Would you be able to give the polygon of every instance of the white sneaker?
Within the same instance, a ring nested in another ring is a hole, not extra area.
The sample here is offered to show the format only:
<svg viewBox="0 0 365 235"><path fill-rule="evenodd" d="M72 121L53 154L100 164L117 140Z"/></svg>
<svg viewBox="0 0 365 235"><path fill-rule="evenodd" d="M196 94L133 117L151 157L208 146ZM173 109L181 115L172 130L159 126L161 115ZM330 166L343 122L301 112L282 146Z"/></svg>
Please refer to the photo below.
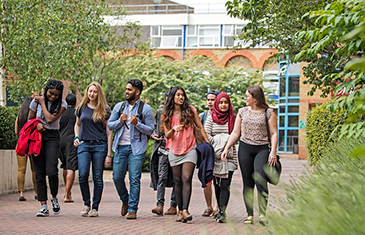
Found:
<svg viewBox="0 0 365 235"><path fill-rule="evenodd" d="M40 210L36 215L38 217L48 217L49 216L49 212L47 208L42 206Z"/></svg>
<svg viewBox="0 0 365 235"><path fill-rule="evenodd" d="M90 207L85 205L80 214L81 216L86 217L87 217L90 210Z"/></svg>
<svg viewBox="0 0 365 235"><path fill-rule="evenodd" d="M57 197L55 198L51 198L52 208L52 210L55 215L60 213L61 210L60 207Z"/></svg>
<svg viewBox="0 0 365 235"><path fill-rule="evenodd" d="M90 213L90 217L98 217L98 211L96 209L92 209Z"/></svg>

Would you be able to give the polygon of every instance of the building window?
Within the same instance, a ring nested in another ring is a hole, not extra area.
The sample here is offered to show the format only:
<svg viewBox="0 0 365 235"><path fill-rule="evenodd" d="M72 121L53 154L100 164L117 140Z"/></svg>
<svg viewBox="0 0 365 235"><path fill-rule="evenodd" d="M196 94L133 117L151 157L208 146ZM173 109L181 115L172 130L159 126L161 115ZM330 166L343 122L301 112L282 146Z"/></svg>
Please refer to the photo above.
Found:
<svg viewBox="0 0 365 235"><path fill-rule="evenodd" d="M299 77L289 77L289 96L299 96Z"/></svg>
<svg viewBox="0 0 365 235"><path fill-rule="evenodd" d="M246 25L223 25L223 30L222 34L223 38L223 46L225 47L229 47L241 45L243 47L247 47L251 42L246 43L242 40L236 39L234 39L234 37L240 35L238 34L242 33L242 28Z"/></svg>
<svg viewBox="0 0 365 235"><path fill-rule="evenodd" d="M206 26L198 25L187 26L186 45L188 47L220 47L220 29L219 25L204 25Z"/></svg>
<svg viewBox="0 0 365 235"><path fill-rule="evenodd" d="M151 26L151 43L152 47L157 48L181 48L182 46L183 27L181 26Z"/></svg>

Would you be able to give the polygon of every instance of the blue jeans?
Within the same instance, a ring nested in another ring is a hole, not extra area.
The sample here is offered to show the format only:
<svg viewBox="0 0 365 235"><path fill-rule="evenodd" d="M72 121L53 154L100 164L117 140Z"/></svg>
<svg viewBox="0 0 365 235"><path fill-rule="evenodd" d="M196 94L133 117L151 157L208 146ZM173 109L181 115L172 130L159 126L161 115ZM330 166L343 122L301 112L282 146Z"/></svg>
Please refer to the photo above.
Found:
<svg viewBox="0 0 365 235"><path fill-rule="evenodd" d="M93 199L93 203L92 208L98 210L101 199L103 188L103 174L104 164L107 152L107 145L106 141L89 141L81 143L78 147L78 154L79 176L79 184L82 195L83 200L85 205L90 206L90 197L89 180L90 164L92 161L92 173L94 185Z"/></svg>
<svg viewBox="0 0 365 235"><path fill-rule="evenodd" d="M140 194L140 182L145 153L138 155L133 155L131 145L118 145L117 152L114 156L113 165L113 180L119 196L123 203L124 204L128 203L129 208L128 211L137 212ZM127 169L127 165L129 171L130 191L129 195L125 183L125 177Z"/></svg>

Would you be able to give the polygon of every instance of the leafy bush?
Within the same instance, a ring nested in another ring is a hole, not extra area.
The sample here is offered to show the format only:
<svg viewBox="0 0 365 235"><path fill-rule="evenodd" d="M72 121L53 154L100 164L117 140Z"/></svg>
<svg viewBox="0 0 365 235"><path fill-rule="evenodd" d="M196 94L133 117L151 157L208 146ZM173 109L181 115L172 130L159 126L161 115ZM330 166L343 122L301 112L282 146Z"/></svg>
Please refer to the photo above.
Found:
<svg viewBox="0 0 365 235"><path fill-rule="evenodd" d="M14 131L14 127L16 118L18 112L18 108L14 107L10 107L6 108L7 107L0 106L0 149L15 149L16 143L17 141L16 136Z"/></svg>
<svg viewBox="0 0 365 235"><path fill-rule="evenodd" d="M274 212L269 213L270 225L273 234L332 234L363 234L365 230L364 216L365 212L365 157L363 153L360 157L356 152L361 144L364 147L365 139L342 139L337 143L332 143L323 151L323 157L316 170L308 171L307 174L292 182L286 189L287 197L282 203L282 212ZM354 149L357 157L354 156Z"/></svg>
<svg viewBox="0 0 365 235"><path fill-rule="evenodd" d="M153 145L154 141L151 137L151 139L149 139L148 143L148 147L146 153L145 158L142 169L142 172L149 172L150 170L150 161L153 148Z"/></svg>
<svg viewBox="0 0 365 235"><path fill-rule="evenodd" d="M321 160L324 149L331 143L335 142L338 138L338 133L331 134L335 130L338 125L343 125L345 118L344 111L332 111L326 108L328 104L323 104L316 107L309 112L307 117L306 132L306 142L308 157L308 159L311 165L315 165Z"/></svg>

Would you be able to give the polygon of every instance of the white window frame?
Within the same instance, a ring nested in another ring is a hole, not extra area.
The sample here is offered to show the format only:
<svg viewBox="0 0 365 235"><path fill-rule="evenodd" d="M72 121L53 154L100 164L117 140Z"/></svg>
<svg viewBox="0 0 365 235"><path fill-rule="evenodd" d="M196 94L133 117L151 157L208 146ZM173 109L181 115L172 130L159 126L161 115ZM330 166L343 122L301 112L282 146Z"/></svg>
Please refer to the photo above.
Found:
<svg viewBox="0 0 365 235"><path fill-rule="evenodd" d="M189 25L188 27L194 26L194 34L188 34L188 31L186 34L186 44L187 42L186 48L220 48L220 41L221 29L220 25ZM200 29L211 29L218 30L218 34L206 35L199 35ZM203 47L201 42L203 38L211 38L213 42L212 45L203 45ZM190 38L196 38L197 40L197 45L188 45L188 39Z"/></svg>
<svg viewBox="0 0 365 235"><path fill-rule="evenodd" d="M153 35L153 31L152 28L157 26L150 26L150 32L151 46L153 47L152 41L156 38L161 38L160 45L156 47L154 48L182 48L183 46L183 34L184 34L183 30L183 26L177 26L179 25L173 26L165 26L161 25L156 27L158 27L158 35ZM173 30L181 30L181 35L173 35L163 36L163 31L168 29ZM174 45L164 45L167 41L172 39L173 37L175 40ZM179 41L179 37L181 40L181 46L178 45Z"/></svg>
<svg viewBox="0 0 365 235"><path fill-rule="evenodd" d="M223 34L222 32L223 41L222 45L223 47L227 47L226 42L227 39L225 38L230 36L233 37L238 36L241 31L241 29L246 25L223 25ZM228 47L238 46L240 43L242 47L246 47L252 43L250 42L245 43L243 40L235 39L233 41L233 45L228 45ZM230 33L225 33L225 28L226 26L230 26L232 27L230 31Z"/></svg>

